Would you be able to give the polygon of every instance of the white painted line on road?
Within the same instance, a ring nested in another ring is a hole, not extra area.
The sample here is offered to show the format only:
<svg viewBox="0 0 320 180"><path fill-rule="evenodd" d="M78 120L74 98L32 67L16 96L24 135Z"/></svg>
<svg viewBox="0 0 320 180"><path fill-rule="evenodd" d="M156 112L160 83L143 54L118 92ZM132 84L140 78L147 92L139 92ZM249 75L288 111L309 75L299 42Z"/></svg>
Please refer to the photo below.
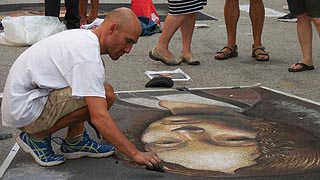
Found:
<svg viewBox="0 0 320 180"><path fill-rule="evenodd" d="M175 87L173 88L158 89L146 90L139 90L123 91L115 91L116 94L125 93L131 93L148 92L156 92L173 91L178 91L178 89L175 89L180 87ZM236 86L220 87L208 87L192 88L186 88L189 90L198 90L215 89L221 89L230 88L228 89L233 88L245 88L256 87L261 86L261 83L255 83L255 84L247 86Z"/></svg>
<svg viewBox="0 0 320 180"><path fill-rule="evenodd" d="M1 179L3 175L11 163L13 159L17 153L20 148L18 144L16 142L13 147L9 153L7 157L3 163L0 168L0 179Z"/></svg>
<svg viewBox="0 0 320 180"><path fill-rule="evenodd" d="M167 89L161 89L147 90L137 90L123 91L115 91L116 94L125 93L132 93L147 92L156 92L171 91L177 91L177 89L173 88L174 89L169 89L169 88Z"/></svg>
<svg viewBox="0 0 320 180"><path fill-rule="evenodd" d="M196 23L195 26L196 29L203 28L208 28L211 27L207 24L203 23Z"/></svg>

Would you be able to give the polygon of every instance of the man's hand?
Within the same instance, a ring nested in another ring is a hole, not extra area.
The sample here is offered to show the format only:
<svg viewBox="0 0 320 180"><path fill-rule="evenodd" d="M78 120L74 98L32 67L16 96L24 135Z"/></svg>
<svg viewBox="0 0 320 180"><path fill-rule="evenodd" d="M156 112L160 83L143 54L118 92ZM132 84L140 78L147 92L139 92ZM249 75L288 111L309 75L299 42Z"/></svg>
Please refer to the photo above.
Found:
<svg viewBox="0 0 320 180"><path fill-rule="evenodd" d="M161 161L157 155L153 153L149 152L140 152L140 151L135 155L134 155L132 159L138 164L143 165L145 165L149 168L147 169L158 171L163 171L161 165L160 166Z"/></svg>
<svg viewBox="0 0 320 180"><path fill-rule="evenodd" d="M140 165L147 165L150 170L161 171L160 160L156 154L148 152L141 152L130 142L117 125L107 110L107 103L105 99L100 97L84 97L89 110L92 124L94 125L107 141L116 147L120 151Z"/></svg>

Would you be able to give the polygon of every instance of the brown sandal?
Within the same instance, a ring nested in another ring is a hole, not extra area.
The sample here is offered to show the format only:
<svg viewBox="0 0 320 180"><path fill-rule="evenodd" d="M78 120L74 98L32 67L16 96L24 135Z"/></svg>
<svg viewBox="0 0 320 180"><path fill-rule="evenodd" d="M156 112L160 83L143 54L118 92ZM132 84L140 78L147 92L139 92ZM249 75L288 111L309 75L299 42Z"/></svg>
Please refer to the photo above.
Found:
<svg viewBox="0 0 320 180"><path fill-rule="evenodd" d="M238 55L238 50L237 52L238 48L237 45L231 46L225 45L227 46L224 46L221 50L217 51L215 55L215 59L219 60L223 60L228 59L233 57L237 57ZM216 56L219 54L223 54L223 56L221 57ZM228 50L230 51L225 51Z"/></svg>
<svg viewBox="0 0 320 180"><path fill-rule="evenodd" d="M261 61L268 61L269 59L269 52L267 52L265 51L265 47L261 46L259 46L255 48L252 46L252 57L256 59L254 60ZM258 57L262 55L267 56L267 58L260 58ZM262 50L258 52L257 51L257 50Z"/></svg>

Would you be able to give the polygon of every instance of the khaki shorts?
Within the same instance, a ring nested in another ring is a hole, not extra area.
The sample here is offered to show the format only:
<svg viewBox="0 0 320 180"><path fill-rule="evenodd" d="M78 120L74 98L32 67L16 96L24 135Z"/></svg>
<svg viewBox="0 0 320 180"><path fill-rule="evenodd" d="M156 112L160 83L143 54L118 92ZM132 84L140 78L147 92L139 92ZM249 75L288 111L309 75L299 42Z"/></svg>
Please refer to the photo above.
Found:
<svg viewBox="0 0 320 180"><path fill-rule="evenodd" d="M72 97L72 91L70 87L66 88L52 91L49 95L47 102L41 114L38 119L37 119L31 124L27 126L22 128L21 130L29 134L35 134L49 129L60 119L66 115L82 108L86 106L85 100L83 99L76 99Z"/></svg>

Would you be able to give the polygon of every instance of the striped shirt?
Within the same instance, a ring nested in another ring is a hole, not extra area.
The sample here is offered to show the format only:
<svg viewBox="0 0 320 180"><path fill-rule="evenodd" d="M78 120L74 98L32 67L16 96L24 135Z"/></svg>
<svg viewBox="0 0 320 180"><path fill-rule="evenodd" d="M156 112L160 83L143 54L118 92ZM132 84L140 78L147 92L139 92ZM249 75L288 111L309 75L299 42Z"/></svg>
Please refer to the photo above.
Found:
<svg viewBox="0 0 320 180"><path fill-rule="evenodd" d="M196 12L202 9L203 9L204 6L207 5L207 0L168 0L168 4L169 12L168 14L173 15L188 14Z"/></svg>

